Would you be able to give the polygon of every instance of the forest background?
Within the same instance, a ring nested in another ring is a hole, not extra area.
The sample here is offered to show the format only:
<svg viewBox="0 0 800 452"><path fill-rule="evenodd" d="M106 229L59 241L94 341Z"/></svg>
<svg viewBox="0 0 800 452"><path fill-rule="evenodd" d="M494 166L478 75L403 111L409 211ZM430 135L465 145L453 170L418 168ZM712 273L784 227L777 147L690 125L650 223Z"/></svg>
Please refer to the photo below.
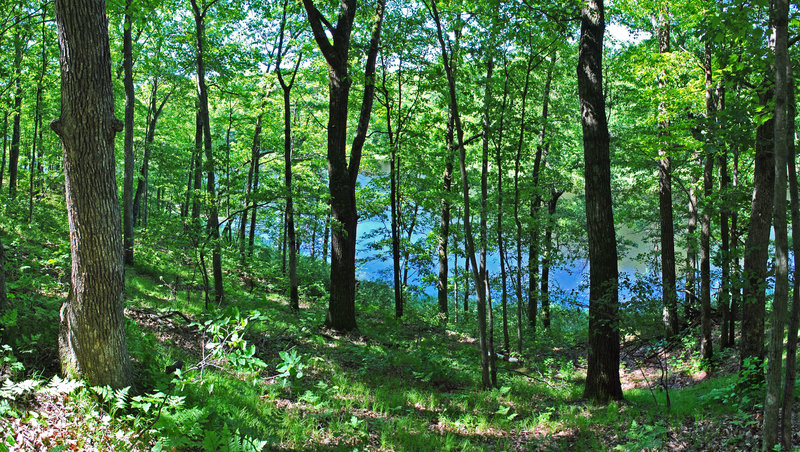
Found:
<svg viewBox="0 0 800 452"><path fill-rule="evenodd" d="M2 116L0 288L2 448L73 445L80 447L337 448L692 448L698 434L713 448L791 447L799 442L792 423L799 290L793 225L798 219L794 142L795 99L791 63L796 56L798 9L786 2L541 2L343 2L214 0L86 1L88 14L69 9L70 3L0 1L0 111ZM84 60L69 45L98 50L97 79L74 88L69 75ZM81 157L76 139L119 132L122 138ZM113 339L91 351L74 344L106 327ZM105 109L114 115L99 116L100 133L80 126L74 119ZM95 273L102 284L101 296L81 291ZM624 40L605 33L606 23L632 34ZM102 228L97 236L79 228L94 221ZM105 212L88 201L106 195ZM83 237L113 237L105 245ZM584 269L588 277L566 284Z"/></svg>

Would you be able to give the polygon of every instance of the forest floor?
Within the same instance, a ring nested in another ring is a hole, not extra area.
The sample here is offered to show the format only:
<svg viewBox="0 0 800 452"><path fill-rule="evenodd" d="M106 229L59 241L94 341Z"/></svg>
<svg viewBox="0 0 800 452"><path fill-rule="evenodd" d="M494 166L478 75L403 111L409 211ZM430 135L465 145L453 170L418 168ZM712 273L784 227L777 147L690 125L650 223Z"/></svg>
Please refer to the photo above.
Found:
<svg viewBox="0 0 800 452"><path fill-rule="evenodd" d="M172 246L140 248L140 265L127 268L126 327L137 387L130 391L115 391L57 379L56 334L58 305L65 295L68 247L21 234L12 244L12 256L24 255L37 264L11 275L16 317L0 346L0 450L621 450L759 450L763 388L744 392L736 389L738 364L733 351L717 351L718 358L711 371L699 364L694 330L668 346L632 335L625 336L620 373L625 400L598 407L582 398L586 368L585 313L556 306L550 330L524 340L523 354L511 353L518 362L498 361L497 388L481 391L475 321L472 314L443 326L433 307L410 304L402 321L395 319L389 296L379 285L361 283L357 302L359 333L344 335L321 328L327 301L312 270L306 270L301 311L293 312L281 292L280 270L250 270L229 266L226 307L207 307L184 256ZM510 344L516 343L512 318ZM794 444L800 447L800 435L795 434Z"/></svg>

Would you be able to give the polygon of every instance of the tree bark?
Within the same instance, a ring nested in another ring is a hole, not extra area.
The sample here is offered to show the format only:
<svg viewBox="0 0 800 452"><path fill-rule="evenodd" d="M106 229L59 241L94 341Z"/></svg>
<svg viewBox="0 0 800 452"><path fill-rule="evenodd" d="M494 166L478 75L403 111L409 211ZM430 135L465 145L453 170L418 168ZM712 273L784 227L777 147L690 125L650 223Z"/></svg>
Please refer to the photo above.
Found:
<svg viewBox="0 0 800 452"><path fill-rule="evenodd" d="M447 300L448 292L448 245L450 225L450 210L451 208L449 199L452 189L452 182L454 151L454 120L451 112L448 118L446 137L446 146L447 158L443 175L443 185L444 195L441 201L441 212L440 233L438 246L439 271L437 284L438 294L438 310L447 320L448 310L448 304Z"/></svg>
<svg viewBox="0 0 800 452"><path fill-rule="evenodd" d="M297 61L288 83L284 79L281 64L287 50L284 46L284 37L287 17L288 0L284 0L279 42L276 63L276 72L283 94L284 118L284 175L286 194L285 209L286 219L287 243L289 258L289 297L290 307L295 310L299 310L299 296L297 270L297 247L294 214L292 186L292 170L293 146L291 118L291 92L302 58L302 54L298 55Z"/></svg>
<svg viewBox="0 0 800 452"><path fill-rule="evenodd" d="M328 64L329 84L328 150L329 186L331 197L331 210L333 219L331 245L331 279L330 298L325 325L335 330L348 331L357 329L355 314L355 257L356 233L358 216L356 207L355 190L363 145L365 141L374 97L375 81L375 68L385 4L385 0L379 0L371 34L365 72L365 85L359 120L348 163L346 156L348 101L352 79L348 73L350 40L357 5L355 0L343 0L336 26L331 30L312 0L303 0L313 35ZM333 42L326 36L329 31Z"/></svg>
<svg viewBox="0 0 800 452"><path fill-rule="evenodd" d="M590 269L589 338L588 365L584 397L601 403L623 398L619 376L618 279L618 267L610 182L609 136L603 91L602 72L603 35L605 30L604 9L603 0L589 0L581 7L581 35L579 45L579 61L577 71L578 87L581 109L584 149L586 210Z"/></svg>
<svg viewBox="0 0 800 452"><path fill-rule="evenodd" d="M2 240L0 240L0 316L7 309L8 305L7 294L6 289L5 266L6 260L5 253L5 249L2 243Z"/></svg>
<svg viewBox="0 0 800 452"><path fill-rule="evenodd" d="M144 143L144 148L141 167L133 202L133 221L134 225L142 224L146 226L146 222L140 220L147 218L146 212L147 204L144 202L145 210L142 212L142 200L147 198L149 182L149 166L152 147L154 141L156 125L164 106L171 96L173 91L168 92L161 101L157 104L157 98L159 83L159 76L153 76L150 104L148 112L148 117L147 128ZM186 214L182 212L182 217Z"/></svg>
<svg viewBox="0 0 800 452"><path fill-rule="evenodd" d="M798 327L800 319L800 229L800 200L798 194L798 190L795 146L794 142L796 105L794 90L791 64L789 64L788 73L788 83L787 128L786 132L788 153L788 183L790 194L792 249L794 262L793 279L792 303L787 327L786 368L783 386L783 396L782 400L780 434L782 445L786 450L792 449L793 423L793 413L796 373Z"/></svg>
<svg viewBox="0 0 800 452"><path fill-rule="evenodd" d="M191 0L191 4L196 26L196 41L197 89L199 109L199 118L203 139L203 147L206 159L207 183L206 188L209 200L209 210L206 230L212 246L212 270L214 282L214 302L218 304L222 302L224 294L222 274L221 250L219 224L218 203L216 192L216 180L214 160L212 149L212 139L210 129L209 102L205 77L204 47L205 43L205 19L208 8L212 3L199 6L196 0Z"/></svg>
<svg viewBox="0 0 800 452"><path fill-rule="evenodd" d="M133 81L132 23L132 0L126 0L125 5L123 39L123 67L124 73L123 82L125 94L124 121L124 170L123 193L123 231L124 261L126 265L134 265L134 220L133 197L133 178L134 166L133 137L135 98L135 93Z"/></svg>
<svg viewBox="0 0 800 452"><path fill-rule="evenodd" d="M667 106L665 102L661 102L658 109L663 118L659 123L659 134L662 138L662 149L658 150L661 157L659 163L659 205L662 287L662 297L664 305L663 318L667 338L678 334L679 330L676 283L675 254L671 176L671 158L668 154L666 138L669 134L663 130L668 127L669 123L665 118L667 114ZM666 9L661 9L659 13L659 22L657 33L660 54L670 53L670 27ZM664 92L667 87L667 74L663 73L658 77L659 88Z"/></svg>
<svg viewBox="0 0 800 452"><path fill-rule="evenodd" d="M503 350L505 355L508 355L510 350L510 342L508 326L507 303L508 303L507 276L505 261L506 257L504 240L503 235L503 218L504 214L503 209L503 144L504 124L505 114L507 106L509 89L508 84L508 80L507 63L504 57L504 70L503 97L501 105L499 122L497 130L496 149L497 183L497 229L498 251L500 263L501 291L502 324L503 334Z"/></svg>
<svg viewBox="0 0 800 452"><path fill-rule="evenodd" d="M485 293L486 303L483 309L478 305L479 317L479 328L483 316L488 312L487 343L489 358L489 366L491 386L496 387L495 349L494 344L494 318L491 300L491 293L489 283L489 276L487 268L488 228L487 224L488 210L488 176L489 142L491 132L490 113L492 102L492 92L491 88L494 62L493 58L490 54L487 64L484 97L483 131L482 148L481 181L480 228L480 279L483 283L479 289Z"/></svg>
<svg viewBox="0 0 800 452"><path fill-rule="evenodd" d="M556 212L557 203L560 197L565 192L552 190L550 198L548 202L548 216L545 228L545 232L544 251L542 263L541 286L542 312L542 324L545 329L549 329L551 320L549 289L549 277L552 259L552 238L555 221L554 217Z"/></svg>
<svg viewBox="0 0 800 452"><path fill-rule="evenodd" d="M8 111L5 111L4 114L3 142L2 158L0 161L0 190L2 187L6 164L7 149L8 135Z"/></svg>
<svg viewBox="0 0 800 452"><path fill-rule="evenodd" d="M459 154L459 162L464 203L464 222L466 254L472 266L472 274L476 289L478 308L479 341L481 358L481 370L482 384L484 388L489 388L491 384L489 356L486 328L486 296L485 285L475 257L475 245L472 233L470 213L469 183L466 168L464 140L464 134L458 107L455 79L447 57L448 53L436 4L436 0L431 0L431 10L437 29L437 36L442 54L442 58L448 81L450 110L454 118Z"/></svg>
<svg viewBox="0 0 800 452"><path fill-rule="evenodd" d="M517 346L519 352L522 353L522 347L523 325L522 312L524 304L522 289L522 224L519 213L520 197L520 186L519 181L522 153L525 137L526 116L527 96L529 87L531 70L533 66L534 53L532 51L528 58L526 71L521 100L520 127L519 137L517 143L514 164L514 218L516 229L516 280L515 286L517 302L517 337L518 341Z"/></svg>
<svg viewBox="0 0 800 452"><path fill-rule="evenodd" d="M73 378L84 378L94 385L108 385L117 388L133 385L125 334L124 307L124 269L120 212L117 194L114 151L114 136L124 128L122 122L115 118L106 12L104 0L56 0L55 7L59 38L61 73L61 116L50 124L62 141L64 157L66 202L69 222L72 267L70 292L60 311L59 348L63 375Z"/></svg>
<svg viewBox="0 0 800 452"><path fill-rule="evenodd" d="M773 228L775 236L775 278L769 341L766 381L766 394L764 409L762 451L771 451L781 441L779 416L782 403L781 380L783 360L784 329L789 295L788 232L786 210L787 177L788 145L788 107L790 67L788 52L788 28L789 0L772 0L771 5L771 16L775 62L774 143L775 189L773 195ZM791 411L789 411L788 425L791 429Z"/></svg>
<svg viewBox="0 0 800 452"><path fill-rule="evenodd" d="M768 252L772 215L775 173L773 148L774 128L774 118L771 117L758 127L756 132L754 184L749 227L745 243L743 273L744 284L741 309L742 315L740 351L741 362L750 359L754 365L760 365L764 358L765 296ZM759 96L759 104L766 108L764 114L772 115L768 106L774 95L771 89ZM751 374L751 380L763 381L763 373Z"/></svg>
<svg viewBox="0 0 800 452"><path fill-rule="evenodd" d="M13 200L16 196L17 190L18 168L21 133L21 127L20 122L21 118L22 98L22 84L21 80L23 53L23 38L18 30L14 37L15 59L14 57L15 76L14 83L15 87L13 117L13 126L8 165L9 181L9 195ZM19 20L17 21L17 30L20 26Z"/></svg>
<svg viewBox="0 0 800 452"><path fill-rule="evenodd" d="M706 116L709 140L704 151L703 192L703 212L701 218L700 269L701 277L701 332L700 349L702 358L709 362L713 356L713 346L711 332L711 284L710 257L711 212L713 208L711 198L713 187L713 158L712 147L714 141L716 114L716 106L714 98L714 90L712 74L711 47L710 41L706 41L705 50Z"/></svg>

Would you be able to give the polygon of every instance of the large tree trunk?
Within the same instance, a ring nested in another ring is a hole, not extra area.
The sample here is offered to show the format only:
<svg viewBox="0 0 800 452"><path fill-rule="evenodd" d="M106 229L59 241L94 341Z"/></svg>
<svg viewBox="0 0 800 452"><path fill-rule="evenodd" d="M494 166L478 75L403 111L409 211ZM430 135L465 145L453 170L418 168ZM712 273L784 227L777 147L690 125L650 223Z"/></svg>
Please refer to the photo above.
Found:
<svg viewBox="0 0 800 452"><path fill-rule="evenodd" d="M346 155L347 140L348 100L352 80L348 73L350 40L357 5L355 0L343 0L336 26L331 30L312 0L303 0L313 35L328 64L329 74L329 107L327 152L328 156L329 184L333 222L331 244L331 281L329 306L325 322L326 327L342 331L349 331L357 328L355 316L355 266L356 234L358 216L356 207L355 190L363 145L365 141L374 98L375 82L375 69L385 5L383 0L379 1L371 34L366 65L364 73L366 80L359 119L348 163ZM327 33L331 33L332 43L328 37Z"/></svg>
<svg viewBox="0 0 800 452"><path fill-rule="evenodd" d="M123 64L124 76L123 80L125 95L124 137L123 139L124 147L123 215L124 261L126 265L134 265L134 230L133 185L134 159L133 146L135 94L133 80L132 28L131 10L132 6L132 0L126 0L124 17L123 44Z"/></svg>
<svg viewBox="0 0 800 452"><path fill-rule="evenodd" d="M579 61L577 71L578 87L581 109L584 148L586 212L590 265L589 340L588 365L584 397L600 402L623 398L619 376L618 277L617 249L612 208L608 125L605 110L605 99L603 94L602 71L603 36L605 29L603 0L589 0L581 7L581 36L579 46Z"/></svg>
<svg viewBox="0 0 800 452"><path fill-rule="evenodd" d="M754 185L749 226L745 243L743 273L744 284L741 310L742 316L740 350L741 363L750 358L756 366L763 362L764 355L765 297L768 251L771 225L775 174L773 151L774 119L771 117L758 127L756 132ZM772 114L767 106L771 101L774 94L771 89L759 96L760 105L766 108L764 114ZM751 380L758 381L763 380L763 373L750 373Z"/></svg>
<svg viewBox="0 0 800 452"><path fill-rule="evenodd" d="M442 58L448 81L449 93L449 106L455 122L457 140L459 152L459 162L464 203L464 215L465 251L472 266L472 274L476 289L478 308L479 341L481 358L481 370L482 384L484 388L489 388L491 383L489 354L486 330L486 288L475 257L475 245L471 227L470 208L469 185L465 158L464 133L458 107L455 79L448 58L447 46L445 42L437 7L436 0L431 0L433 17L437 27L437 36L442 54Z"/></svg>
<svg viewBox="0 0 800 452"><path fill-rule="evenodd" d="M788 107L790 67L788 52L788 28L789 0L773 0L771 15L775 53L774 148L775 188L773 196L773 222L775 254L775 278L769 341L766 381L766 394L764 409L762 451L772 451L781 439L779 417L782 400L781 382L783 358L784 329L789 295L788 234L786 208L788 145ZM788 428L792 425L789 417Z"/></svg>
<svg viewBox="0 0 800 452"><path fill-rule="evenodd" d="M678 334L679 330L677 300L674 235L671 177L671 158L668 154L667 144L668 134L663 131L669 124L667 120L663 118L659 123L660 135L663 141L661 145L665 147L659 150L660 159L659 164L659 205L662 287L662 296L664 307L663 315L665 331L668 338ZM665 54L670 52L670 28L666 10L659 10L659 25L657 31L659 53ZM659 75L659 88L664 92L667 87L667 73ZM667 106L665 102L660 102L659 107L660 114L665 117L667 113Z"/></svg>
<svg viewBox="0 0 800 452"><path fill-rule="evenodd" d="M105 2L101 0L56 0L55 7L59 36L61 75L61 116L50 124L61 139L64 153L66 203L70 229L72 266L70 294L60 310L59 346L63 375L73 378L84 378L94 385L108 385L117 388L133 385L125 334L124 307L124 269L120 212L117 194L114 151L114 137L123 127L122 122L115 118Z"/></svg>
<svg viewBox="0 0 800 452"><path fill-rule="evenodd" d="M203 139L203 147L206 159L207 183L206 189L208 194L209 210L207 224L207 233L212 243L212 268L214 283L214 300L218 305L223 300L224 294L222 274L221 250L219 224L218 203L216 192L215 169L212 147L208 95L205 78L204 52L205 38L205 21L208 5L200 7L196 0L191 0L191 4L196 26L196 41L197 87L199 110L199 117Z"/></svg>

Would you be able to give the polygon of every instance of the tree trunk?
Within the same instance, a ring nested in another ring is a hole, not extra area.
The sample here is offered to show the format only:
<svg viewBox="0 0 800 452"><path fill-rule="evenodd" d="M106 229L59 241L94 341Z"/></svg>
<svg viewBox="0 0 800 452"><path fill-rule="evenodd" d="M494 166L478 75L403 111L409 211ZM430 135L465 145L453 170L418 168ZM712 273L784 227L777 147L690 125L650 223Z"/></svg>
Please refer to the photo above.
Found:
<svg viewBox="0 0 800 452"><path fill-rule="evenodd" d="M716 114L716 105L714 100L711 53L711 43L707 39L705 47L706 116L708 127L708 138L710 142L706 143L703 178L704 182L703 197L704 202L701 223L700 267L701 279L701 332L700 349L702 358L709 362L713 356L713 346L711 334L711 282L710 259L711 250L710 245L711 210L713 209L711 198L713 187L713 155L711 149L714 142Z"/></svg>
<svg viewBox="0 0 800 452"><path fill-rule="evenodd" d="M148 114L147 128L144 143L144 149L141 167L133 202L133 213L134 225L142 224L146 226L146 222L139 221L146 218L147 211L142 212L142 199L147 197L149 185L149 167L152 145L154 141L156 124L163 108L170 97L173 91L168 92L158 105L157 98L159 82L157 74L153 79L150 103ZM186 213L181 213L184 218Z"/></svg>
<svg viewBox="0 0 800 452"><path fill-rule="evenodd" d="M448 81L450 110L454 118L459 152L459 162L462 185L462 191L464 202L464 222L466 253L472 265L472 274L476 289L478 308L479 343L480 347L482 384L484 388L489 388L491 384L489 356L486 328L486 296L485 285L478 267L475 256L475 248L471 225L470 210L469 183L466 168L464 140L464 134L458 107L456 92L456 84L447 55L447 48L435 0L431 0L432 11L437 28L437 36L442 54L442 58Z"/></svg>
<svg viewBox="0 0 800 452"><path fill-rule="evenodd" d="M787 173L789 130L788 116L789 78L791 74L788 52L788 28L789 0L773 0L771 15L775 56L774 147L775 189L773 195L773 222L775 254L775 278L769 341L766 381L766 394L764 409L762 451L772 451L781 439L779 415L782 404L781 380L783 360L784 327L789 295L788 232L786 211ZM791 411L789 411L788 426L791 430Z"/></svg>
<svg viewBox="0 0 800 452"><path fill-rule="evenodd" d="M287 243L289 258L289 297L290 307L295 310L299 310L299 296L297 270L297 246L294 215L292 184L292 171L293 145L291 117L291 92L302 57L298 56L297 62L288 83L285 81L281 67L283 58L288 46L284 47L284 40L288 0L284 0L282 21L281 22L279 43L276 61L276 72L283 94L284 118L284 175L286 194L285 206Z"/></svg>
<svg viewBox="0 0 800 452"><path fill-rule="evenodd" d="M325 325L335 330L350 331L357 328L355 316L355 259L357 218L355 189L363 145L366 137L374 97L375 81L375 67L385 6L385 0L379 1L371 34L365 72L365 85L358 124L348 164L346 154L349 91L352 80L348 73L350 40L357 5L355 0L343 0L336 26L331 30L312 0L303 0L313 35L328 64L329 74L329 107L327 151L328 155L329 185L333 222L331 244L331 277L330 298ZM327 33L331 34L333 42L329 40Z"/></svg>
<svg viewBox="0 0 800 452"><path fill-rule="evenodd" d="M508 326L507 303L507 275L505 263L506 257L503 234L503 168L502 164L503 160L502 150L503 146L504 122L509 89L508 84L508 80L507 63L504 57L504 71L503 98L500 111L500 117L497 130L496 151L497 181L497 229L498 251L500 263L500 275L502 284L501 293L502 324L503 334L503 352L507 356L510 350L510 342Z"/></svg>
<svg viewBox="0 0 800 452"><path fill-rule="evenodd" d="M21 133L20 121L21 119L22 97L23 92L21 79L23 50L22 38L17 31L14 39L15 55L14 61L15 73L14 86L15 84L13 119L13 127L8 166L9 178L9 194L12 199L16 197L17 190L18 168ZM17 29L19 29L20 24L17 20Z"/></svg>
<svg viewBox="0 0 800 452"><path fill-rule="evenodd" d="M788 183L791 201L790 207L791 215L792 252L794 261L792 301L787 330L788 334L786 353L786 368L783 386L783 397L781 411L780 435L783 447L787 450L792 449L793 423L793 413L796 373L798 324L800 315L800 226L800 199L798 199L798 190L795 147L794 141L796 105L791 63L788 70L788 83L787 128L786 132L788 153Z"/></svg>
<svg viewBox="0 0 800 452"><path fill-rule="evenodd" d="M764 359L765 296L768 252L772 215L775 173L773 148L774 126L774 118L770 117L759 126L756 132L754 184L749 227L745 243L743 273L744 284L741 309L742 315L740 353L741 363L750 358L753 365L760 365ZM774 94L771 89L759 96L759 104L765 108L764 114L771 115L769 105ZM763 373L750 374L752 382L763 381Z"/></svg>
<svg viewBox="0 0 800 452"><path fill-rule="evenodd" d="M260 155L260 137L262 129L263 109L261 109L256 119L256 121L251 149L250 165L248 174L244 204L245 208L242 214L240 222L240 241L239 248L241 262L244 262L246 256L245 245L245 233L250 205L253 198L253 184L255 173L255 167ZM255 205L251 207L255 210Z"/></svg>
<svg viewBox="0 0 800 452"><path fill-rule="evenodd" d="M659 154L661 158L659 162L659 205L662 287L662 297L664 305L663 317L666 336L671 338L679 333L676 282L675 255L671 177L671 158L668 154L666 138L669 134L664 131L670 123L664 118L668 115L666 102L661 102L658 109L663 118L659 123L659 135L664 138ZM657 31L659 53L665 54L670 52L670 28L666 10L659 10L659 25ZM662 92L667 90L667 74L663 73L658 78L659 87Z"/></svg>
<svg viewBox="0 0 800 452"><path fill-rule="evenodd" d="M209 201L209 210L207 224L207 233L211 241L212 251L212 268L214 283L214 302L218 304L222 302L224 295L222 275L221 249L218 210L218 202L216 193L215 168L212 147L212 139L210 129L209 104L205 76L204 48L205 42L205 20L208 4L201 8L195 0L191 0L191 4L194 15L196 27L196 40L197 88L199 108L199 117L203 138L203 147L206 159L207 183L206 189Z"/></svg>
<svg viewBox="0 0 800 452"><path fill-rule="evenodd" d="M584 148L586 212L590 269L589 334L588 365L584 397L600 402L623 398L619 376L618 279L618 267L610 182L609 137L603 92L602 71L603 36L605 29L603 0L589 0L581 7L581 34L579 46L579 62L577 71L578 87L581 110Z"/></svg>
<svg viewBox="0 0 800 452"><path fill-rule="evenodd" d="M520 120L520 130L516 148L516 153L514 163L514 217L516 229L516 280L515 286L517 302L517 346L519 353L522 353L522 346L523 324L522 314L524 303L522 291L522 274L523 270L522 261L522 225L519 212L520 198L520 186L519 181L522 153L525 137L526 116L527 96L529 87L531 70L533 63L534 54L532 51L528 58L527 67L522 94Z"/></svg>
<svg viewBox="0 0 800 452"><path fill-rule="evenodd" d="M5 277L5 265L6 261L5 254L5 249L2 243L2 240L0 240L0 316L4 313L8 306L7 294L6 290Z"/></svg>
<svg viewBox="0 0 800 452"><path fill-rule="evenodd" d="M729 313L730 320L728 325L729 329L728 335L730 347L735 345L735 325L737 320L738 308L741 303L741 272L739 255L738 250L740 233L738 229L738 209L733 209L731 212L730 222L731 226L730 249L732 272L731 276L734 283L731 288L731 301ZM738 146L734 145L733 150L733 178L732 182L734 190L739 186L738 177L738 159L739 155Z"/></svg>
<svg viewBox="0 0 800 452"><path fill-rule="evenodd" d="M538 310L538 299L539 255L540 251L539 236L539 214L541 202L541 197L539 183L542 162L549 150L549 143L547 136L548 113L553 72L556 60L556 54L554 51L550 57L550 62L547 73L543 97L542 112L542 121L537 149L535 154L532 178L532 186L536 193L531 200L530 209L531 225L528 260L529 281L529 289L528 320L535 335L536 329ZM531 69L530 64L532 58L529 62L529 72Z"/></svg>
<svg viewBox="0 0 800 452"><path fill-rule="evenodd" d="M542 312L542 324L545 329L549 329L551 320L550 308L549 285L549 276L552 259L552 238L555 222L554 218L558 200L564 192L552 190L550 198L548 202L548 216L545 228L545 232L544 251L542 263L541 286Z"/></svg>
<svg viewBox="0 0 800 452"><path fill-rule="evenodd" d="M482 146L480 224L480 279L482 283L479 290L485 293L486 305L483 309L484 313L482 315L480 303L478 308L479 312L479 326L488 309L487 343L489 358L489 367L491 386L496 387L495 351L494 344L494 320L489 282L489 275L487 269L488 228L487 224L488 210L488 168L489 140L491 132L490 117L490 111L492 103L492 93L491 88L494 63L493 58L490 54L487 64L484 98L483 133Z"/></svg>
<svg viewBox="0 0 800 452"><path fill-rule="evenodd" d="M3 143L2 158L0 161L0 190L2 187L6 164L7 149L8 133L8 113L6 110L4 114Z"/></svg>
<svg viewBox="0 0 800 452"><path fill-rule="evenodd" d="M438 294L438 308L440 315L444 315L446 321L448 313L447 291L448 279L448 246L450 223L450 204L449 197L452 190L452 182L454 147L454 119L451 113L448 117L446 136L446 146L447 158L443 175L443 188L445 193L441 202L441 214L440 233L438 246L439 271L437 284Z"/></svg>
<svg viewBox="0 0 800 452"><path fill-rule="evenodd" d="M125 5L123 40L123 63L124 77L123 81L125 94L124 136L123 140L124 156L123 207L123 229L124 261L126 265L134 265L134 230L133 185L134 159L133 146L135 95L133 80L132 27L132 0L126 0Z"/></svg>
<svg viewBox="0 0 800 452"><path fill-rule="evenodd" d="M94 385L109 385L115 388L131 386L133 382L125 335L124 306L124 269L121 225L115 172L114 139L116 133L122 131L123 125L115 116L105 2L101 0L56 0L55 7L59 38L61 71L61 116L50 124L62 141L64 157L66 202L69 221L72 267L70 292L60 311L59 348L63 375L72 378L84 378Z"/></svg>

